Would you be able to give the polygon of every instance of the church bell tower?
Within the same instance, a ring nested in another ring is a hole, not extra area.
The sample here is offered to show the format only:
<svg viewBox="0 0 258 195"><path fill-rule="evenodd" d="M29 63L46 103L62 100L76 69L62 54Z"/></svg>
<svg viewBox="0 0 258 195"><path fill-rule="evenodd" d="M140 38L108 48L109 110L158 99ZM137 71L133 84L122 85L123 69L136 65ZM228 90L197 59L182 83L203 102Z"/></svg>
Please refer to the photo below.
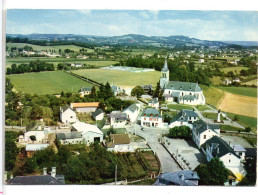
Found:
<svg viewBox="0 0 258 195"><path fill-rule="evenodd" d="M165 59L165 62L163 68L161 70L160 85L160 86L162 89L168 84L169 80L169 70L167 64L167 59Z"/></svg>

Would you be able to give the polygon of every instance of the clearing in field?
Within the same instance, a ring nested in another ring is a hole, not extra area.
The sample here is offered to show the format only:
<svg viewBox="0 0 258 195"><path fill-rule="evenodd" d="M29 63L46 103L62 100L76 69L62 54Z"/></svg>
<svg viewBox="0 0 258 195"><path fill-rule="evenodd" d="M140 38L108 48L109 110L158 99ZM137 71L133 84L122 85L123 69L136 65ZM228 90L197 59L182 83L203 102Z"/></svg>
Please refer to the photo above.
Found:
<svg viewBox="0 0 258 195"><path fill-rule="evenodd" d="M10 78L12 83L13 83L15 89L22 92L31 94L35 94L35 93L40 95L49 94L59 94L62 92L60 91L69 92L76 92L83 86L87 87L93 85L91 84L83 81L77 78L62 71L45 71L47 72L31 73L17 74L11 75L7 75L7 78Z"/></svg>
<svg viewBox="0 0 258 195"><path fill-rule="evenodd" d="M225 68L222 68L222 71L225 73L227 73L231 71L235 74L235 73L240 74L240 71L243 70L247 70L250 68L246 67L229 67Z"/></svg>
<svg viewBox="0 0 258 195"><path fill-rule="evenodd" d="M220 89L227 92L239 95L253 97L257 97L257 88L245 87L217 87Z"/></svg>
<svg viewBox="0 0 258 195"><path fill-rule="evenodd" d="M225 92L225 94L221 103L219 107L222 111L228 112L232 113L246 116L253 117L257 118L257 98L233 94L231 93Z"/></svg>
<svg viewBox="0 0 258 195"><path fill-rule="evenodd" d="M78 70L72 71L75 73L82 76L87 77L93 80L104 84L108 82L111 84L117 85L125 87L134 87L138 85L151 84L156 85L160 78L160 73L159 71L145 72L136 72L138 73L114 70L96 69L80 69L82 70Z"/></svg>

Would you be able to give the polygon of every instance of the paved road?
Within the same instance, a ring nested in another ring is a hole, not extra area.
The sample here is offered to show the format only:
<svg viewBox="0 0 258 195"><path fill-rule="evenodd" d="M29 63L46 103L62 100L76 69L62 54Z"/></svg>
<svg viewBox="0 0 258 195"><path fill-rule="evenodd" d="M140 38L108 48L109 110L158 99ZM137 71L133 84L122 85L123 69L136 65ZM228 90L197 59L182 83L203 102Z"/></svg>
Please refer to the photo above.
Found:
<svg viewBox="0 0 258 195"><path fill-rule="evenodd" d="M161 172L173 172L181 170L178 166L174 160L163 146L159 143L158 138L161 134L166 132L168 131L164 129L146 128L143 130L140 129L142 128L138 125L135 125L135 124L130 127L127 127L127 131L133 133L137 132L136 133L136 135L138 135L142 137L146 140L149 145L157 155L160 161L161 165Z"/></svg>

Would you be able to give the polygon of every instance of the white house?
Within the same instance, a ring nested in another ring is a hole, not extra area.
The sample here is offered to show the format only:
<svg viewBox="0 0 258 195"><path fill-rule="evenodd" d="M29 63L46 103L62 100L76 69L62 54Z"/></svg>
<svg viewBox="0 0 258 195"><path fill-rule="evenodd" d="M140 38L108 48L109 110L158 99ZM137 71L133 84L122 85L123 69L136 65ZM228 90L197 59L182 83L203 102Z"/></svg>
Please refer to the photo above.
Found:
<svg viewBox="0 0 258 195"><path fill-rule="evenodd" d="M117 86L113 85L112 84L111 89L115 96L121 93L124 93L124 89L123 91L122 87Z"/></svg>
<svg viewBox="0 0 258 195"><path fill-rule="evenodd" d="M96 121L101 120L104 118L104 113L101 109L97 109L96 111L92 113L92 116Z"/></svg>
<svg viewBox="0 0 258 195"><path fill-rule="evenodd" d="M71 102L70 107L73 109L77 112L82 113L90 113L95 112L99 105L99 102L83 102L81 103L72 103Z"/></svg>
<svg viewBox="0 0 258 195"><path fill-rule="evenodd" d="M233 145L232 147L235 153L240 157L242 161L245 161L245 157L246 149L242 147L244 146L238 145Z"/></svg>
<svg viewBox="0 0 258 195"><path fill-rule="evenodd" d="M127 120L133 123L134 122L136 121L140 111L140 105L139 103L135 103L131 105L127 108L122 111L124 113L127 115Z"/></svg>
<svg viewBox="0 0 258 195"><path fill-rule="evenodd" d="M188 110L182 109L172 120L171 122L170 120L169 128L172 128L176 126L187 126L191 128L192 130L192 123L193 123L198 120L199 120L199 118L197 114L192 110Z"/></svg>
<svg viewBox="0 0 258 195"><path fill-rule="evenodd" d="M78 120L76 116L76 112L70 108L70 107L66 105L67 106L61 107L60 108L60 119L62 123L74 123Z"/></svg>
<svg viewBox="0 0 258 195"><path fill-rule="evenodd" d="M141 126L150 127L164 127L163 121L162 117L157 109L151 108L147 108L143 113L141 116Z"/></svg>
<svg viewBox="0 0 258 195"><path fill-rule="evenodd" d="M164 66L161 71L160 86L164 91L163 96L164 96L166 101L170 102L174 102L182 104L199 105L204 105L206 100L203 94L203 92L199 85L196 83L185 82L175 81L169 81L169 71L167 65L167 60L165 60L165 62Z"/></svg>
<svg viewBox="0 0 258 195"><path fill-rule="evenodd" d="M84 66L80 63L73 63L72 62L71 67L81 67Z"/></svg>
<svg viewBox="0 0 258 195"><path fill-rule="evenodd" d="M159 109L159 103L158 98L154 98L148 102L148 106L152 107L156 109Z"/></svg>
<svg viewBox="0 0 258 195"><path fill-rule="evenodd" d="M219 136L220 134L220 129L219 125L209 124L208 124L202 120L199 120L193 123L192 133L192 136L193 140L198 147L199 148L208 140L214 136Z"/></svg>
<svg viewBox="0 0 258 195"><path fill-rule="evenodd" d="M132 146L130 144L130 140L128 134L111 134L110 137L110 142L107 142L106 145L108 151L121 152L134 152L134 150Z"/></svg>
<svg viewBox="0 0 258 195"><path fill-rule="evenodd" d="M127 118L127 114L125 113L120 112L122 111L113 111L109 114L108 119L109 117L110 126L115 127L115 128L118 127L124 127L126 124Z"/></svg>
<svg viewBox="0 0 258 195"><path fill-rule="evenodd" d="M197 62L203 63L206 61L203 59L199 59L199 61Z"/></svg>
<svg viewBox="0 0 258 195"><path fill-rule="evenodd" d="M230 79L225 79L223 82L223 84L227 85L232 84L232 81L228 80Z"/></svg>
<svg viewBox="0 0 258 195"><path fill-rule="evenodd" d="M203 150L205 148L206 157L208 162L213 158L217 157L218 158L223 162L226 168L230 170L235 174L241 174L242 172L241 163L241 159L227 143L219 137L218 136L214 136L205 142L202 146Z"/></svg>
<svg viewBox="0 0 258 195"><path fill-rule="evenodd" d="M102 142L103 140L103 133L97 126L78 121L72 125L72 131L82 132L81 133L83 140L83 142L88 145L91 143L98 142Z"/></svg>
<svg viewBox="0 0 258 195"><path fill-rule="evenodd" d="M239 78L235 78L234 80L233 78L233 82L235 82L239 83L240 81L240 79Z"/></svg>
<svg viewBox="0 0 258 195"><path fill-rule="evenodd" d="M24 141L27 142L33 142L30 138L30 136L35 136L36 140L34 141L38 143L43 143L46 139L46 135L44 131L29 131L25 133L24 134Z"/></svg>
<svg viewBox="0 0 258 195"><path fill-rule="evenodd" d="M80 97L85 97L83 96L87 95L91 94L91 91L92 87L82 87L79 91Z"/></svg>

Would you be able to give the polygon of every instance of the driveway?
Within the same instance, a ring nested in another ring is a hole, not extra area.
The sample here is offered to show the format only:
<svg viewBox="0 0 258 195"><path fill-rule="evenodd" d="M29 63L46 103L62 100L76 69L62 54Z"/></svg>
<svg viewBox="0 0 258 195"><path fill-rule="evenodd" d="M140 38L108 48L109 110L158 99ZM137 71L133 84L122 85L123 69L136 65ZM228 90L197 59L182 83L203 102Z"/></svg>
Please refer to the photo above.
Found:
<svg viewBox="0 0 258 195"><path fill-rule="evenodd" d="M141 126L135 124L130 127L127 127L127 131L132 133L136 133L136 135L138 135L142 137L146 140L148 144L157 155L160 161L161 165L161 172L173 172L181 170L181 169L173 159L164 147L159 143L158 138L159 136L160 138L161 134L167 132L167 130L163 130L156 128L145 128L142 130L141 131Z"/></svg>

